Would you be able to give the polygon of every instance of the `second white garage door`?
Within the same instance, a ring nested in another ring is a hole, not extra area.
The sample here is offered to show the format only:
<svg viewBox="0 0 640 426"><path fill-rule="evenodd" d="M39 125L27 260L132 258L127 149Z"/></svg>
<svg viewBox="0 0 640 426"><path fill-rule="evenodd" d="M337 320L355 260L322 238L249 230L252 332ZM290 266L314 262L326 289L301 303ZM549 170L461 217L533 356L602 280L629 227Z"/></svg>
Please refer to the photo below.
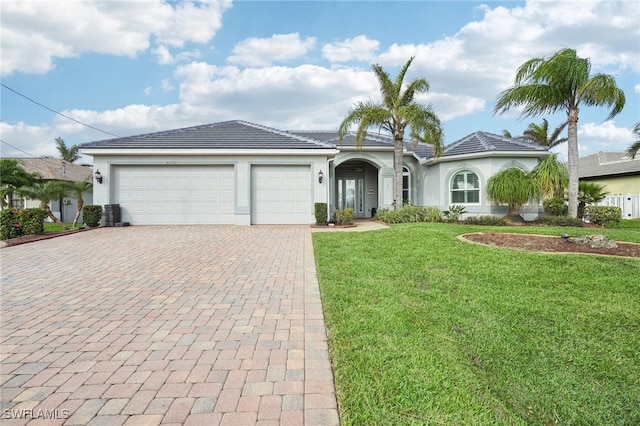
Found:
<svg viewBox="0 0 640 426"><path fill-rule="evenodd" d="M234 224L234 166L117 166L114 170L114 199L116 204L120 204L121 220L135 225L200 224Z"/></svg>
<svg viewBox="0 0 640 426"><path fill-rule="evenodd" d="M309 224L312 220L311 185L311 166L253 166L251 170L251 218L251 224Z"/></svg>

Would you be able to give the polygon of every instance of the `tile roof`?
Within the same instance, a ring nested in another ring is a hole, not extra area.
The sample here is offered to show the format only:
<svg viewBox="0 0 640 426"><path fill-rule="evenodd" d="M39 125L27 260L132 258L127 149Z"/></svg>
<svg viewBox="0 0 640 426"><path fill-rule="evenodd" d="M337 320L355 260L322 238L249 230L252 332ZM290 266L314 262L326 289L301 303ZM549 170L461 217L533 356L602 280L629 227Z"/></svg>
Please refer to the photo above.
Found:
<svg viewBox="0 0 640 426"><path fill-rule="evenodd" d="M632 160L625 151L602 151L579 158L579 164L578 169L580 178L596 177L620 175L635 174L640 174L640 156L636 156L636 159Z"/></svg>
<svg viewBox="0 0 640 426"><path fill-rule="evenodd" d="M504 151L511 152L536 151L543 152L547 151L547 147L538 144L530 143L518 138L510 138L482 131L477 131L457 141L445 148L444 157L449 156L471 154L475 153Z"/></svg>
<svg viewBox="0 0 640 426"><path fill-rule="evenodd" d="M57 158L16 158L22 168L29 173L37 173L42 179L49 180L80 181L91 180L92 172L92 168L64 161Z"/></svg>
<svg viewBox="0 0 640 426"><path fill-rule="evenodd" d="M102 149L122 148L133 149L324 149L333 147L317 140L240 120L236 120L171 130L80 144L81 149L97 148Z"/></svg>

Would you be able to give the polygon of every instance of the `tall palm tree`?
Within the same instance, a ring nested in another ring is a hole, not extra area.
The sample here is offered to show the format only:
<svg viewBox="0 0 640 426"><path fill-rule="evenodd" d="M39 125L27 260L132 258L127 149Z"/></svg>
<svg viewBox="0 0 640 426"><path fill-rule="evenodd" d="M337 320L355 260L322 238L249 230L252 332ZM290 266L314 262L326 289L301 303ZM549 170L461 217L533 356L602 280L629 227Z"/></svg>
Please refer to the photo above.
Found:
<svg viewBox="0 0 640 426"><path fill-rule="evenodd" d="M72 193L74 197L77 201L77 211L73 221L72 227L75 228L81 214L84 203L83 194L90 189L93 185L92 181L87 180L85 181L71 181L62 183L64 189Z"/></svg>
<svg viewBox="0 0 640 426"><path fill-rule="evenodd" d="M524 107L522 116L534 116L553 113L563 110L567 112L568 130L569 207L569 215L577 218L578 196L578 149L577 126L580 106L606 106L612 108L608 118L612 118L623 110L625 103L624 91L617 87L614 77L603 74L590 75L590 58L579 58L574 49L566 48L557 52L548 58L534 58L527 61L517 70L513 86L503 91L499 96L493 111L499 115L514 107Z"/></svg>
<svg viewBox="0 0 640 426"><path fill-rule="evenodd" d="M395 208L401 208L403 197L403 163L405 130L409 128L410 139L414 143L422 142L433 145L435 156L439 156L443 150L443 132L440 121L430 104L425 106L414 101L416 95L428 91L429 85L426 79L418 78L405 85L404 80L405 75L414 58L407 60L394 82L379 64L373 64L372 68L378 80L382 97L381 104L370 101L356 103L339 126L338 134L340 143L348 131L351 125L358 125L356 136L356 144L361 147L370 128L375 126L390 133L394 140L394 164Z"/></svg>
<svg viewBox="0 0 640 426"><path fill-rule="evenodd" d="M25 171L20 165L16 159L10 158L2 158L0 161L0 193L1 199L0 206L0 210L9 203L6 199L19 188L32 185L38 176L37 174L31 174Z"/></svg>
<svg viewBox="0 0 640 426"><path fill-rule="evenodd" d="M59 225L64 226L64 224L54 215L49 206L50 200L54 199L58 199L64 194L65 190L63 184L58 181L47 181L45 182L38 182L29 187L23 187L17 190L20 195L30 199L40 201L40 207L45 210L49 218Z"/></svg>
<svg viewBox="0 0 640 426"><path fill-rule="evenodd" d="M544 118L542 124L531 123L523 134L523 139L527 141L551 148L560 144L567 142L568 138L558 138L568 124L566 121L558 127L549 135L549 122Z"/></svg>
<svg viewBox="0 0 640 426"><path fill-rule="evenodd" d="M563 162L558 160L558 154L555 153L548 156L537 165L531 174L533 179L538 183L542 191L544 199L553 198L563 198L565 190L568 184L569 178L568 170Z"/></svg>
<svg viewBox="0 0 640 426"><path fill-rule="evenodd" d="M638 140L630 146L627 152L629 156L633 159L635 159L635 157L640 149L640 122L637 122L634 127L634 133L635 133Z"/></svg>
<svg viewBox="0 0 640 426"><path fill-rule="evenodd" d="M508 212L503 218L510 223L522 223L524 220L520 215L520 208L525 204L531 200L539 200L542 194L540 187L531 175L516 167L510 167L492 176L487 183L487 195L491 201L508 205Z"/></svg>
<svg viewBox="0 0 640 426"><path fill-rule="evenodd" d="M61 137L57 137L55 140L57 148L60 154L62 160L72 163L79 159L79 145L74 145L70 147L67 147L65 141Z"/></svg>

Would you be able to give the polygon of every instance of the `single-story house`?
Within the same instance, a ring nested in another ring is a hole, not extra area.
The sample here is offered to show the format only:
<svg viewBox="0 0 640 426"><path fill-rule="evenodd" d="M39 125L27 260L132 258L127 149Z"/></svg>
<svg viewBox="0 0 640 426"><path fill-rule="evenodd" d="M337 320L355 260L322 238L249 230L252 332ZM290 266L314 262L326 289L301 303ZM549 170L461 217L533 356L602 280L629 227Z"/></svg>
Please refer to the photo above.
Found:
<svg viewBox="0 0 640 426"><path fill-rule="evenodd" d="M28 173L36 173L41 181L48 181L52 180L78 182L83 181L91 181L92 177L92 170L90 166L85 166L73 163L57 158L40 157L38 158L16 158L20 166ZM69 194L59 199L51 200L49 205L55 216L63 222L69 223L74 220L77 210L77 201L73 194ZM16 194L12 194L11 206L17 208L31 208L40 207L40 201L21 198ZM93 193L90 189L83 194L84 205L93 204Z"/></svg>
<svg viewBox="0 0 640 426"><path fill-rule="evenodd" d="M602 151L579 158L579 181L593 182L604 186L609 195L598 205L616 206L622 208L622 216L627 219L640 218L640 155L633 159L624 151Z"/></svg>
<svg viewBox="0 0 640 426"><path fill-rule="evenodd" d="M81 153L94 157L94 173L99 175L101 183L94 181L94 204L119 205L121 221L134 225L175 224L314 224L314 203L328 203L330 213L335 209L353 208L355 218L371 218L377 210L394 207L393 139L370 131L362 148L356 147L354 134L347 134L340 144L336 131L284 131L244 121L229 121L218 123L87 143L80 145ZM435 158L431 147L425 144L404 143L404 200L416 205L437 207L443 210L454 204L466 206L467 215L506 214L506 207L494 205L488 201L485 191L487 180L494 174L508 167L517 166L528 172L549 154L545 147L480 131L447 146L442 156ZM541 210L539 205L524 207L522 212L526 219L534 219Z"/></svg>

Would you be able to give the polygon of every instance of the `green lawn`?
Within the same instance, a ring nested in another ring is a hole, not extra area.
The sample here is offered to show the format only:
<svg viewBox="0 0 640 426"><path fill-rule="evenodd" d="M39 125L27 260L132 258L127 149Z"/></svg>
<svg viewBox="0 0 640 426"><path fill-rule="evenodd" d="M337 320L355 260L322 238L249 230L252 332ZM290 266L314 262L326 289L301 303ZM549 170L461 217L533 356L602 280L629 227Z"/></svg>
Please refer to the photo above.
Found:
<svg viewBox="0 0 640 426"><path fill-rule="evenodd" d="M469 244L455 239L458 234L483 230L514 232L514 228L469 226L435 223L395 225L385 230L360 233L314 233L313 238L341 416L344 425L401 425L408 424L483 425L552 425L640 425L640 260L595 256L528 253ZM560 235L568 230L574 237L594 233L594 229L520 227L517 232ZM640 229L597 229L612 240L640 242Z"/></svg>

